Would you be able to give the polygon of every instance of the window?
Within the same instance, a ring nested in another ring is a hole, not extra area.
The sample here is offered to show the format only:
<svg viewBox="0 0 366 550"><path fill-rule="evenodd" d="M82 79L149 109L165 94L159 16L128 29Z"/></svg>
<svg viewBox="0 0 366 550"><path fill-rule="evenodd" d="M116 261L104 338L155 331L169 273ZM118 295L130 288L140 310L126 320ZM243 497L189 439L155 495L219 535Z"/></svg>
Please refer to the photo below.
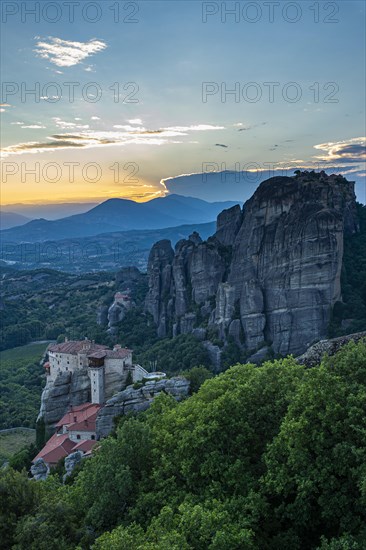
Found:
<svg viewBox="0 0 366 550"><path fill-rule="evenodd" d="M66 366L66 371L68 371L68 366Z"/></svg>
<svg viewBox="0 0 366 550"><path fill-rule="evenodd" d="M91 435L91 439L94 440L95 440L95 435Z"/></svg>
<svg viewBox="0 0 366 550"><path fill-rule="evenodd" d="M81 437L80 434L77 434L77 438L79 441Z"/></svg>

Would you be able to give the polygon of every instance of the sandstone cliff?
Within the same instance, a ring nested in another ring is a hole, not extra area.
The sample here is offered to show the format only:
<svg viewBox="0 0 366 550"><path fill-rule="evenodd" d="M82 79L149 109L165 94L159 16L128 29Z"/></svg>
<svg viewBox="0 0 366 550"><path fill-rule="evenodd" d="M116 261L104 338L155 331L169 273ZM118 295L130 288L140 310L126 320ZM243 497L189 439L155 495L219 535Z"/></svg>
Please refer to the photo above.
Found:
<svg viewBox="0 0 366 550"><path fill-rule="evenodd" d="M244 349L255 351L269 345L275 354L300 354L313 343L326 336L332 308L336 301L341 300L340 277L342 265L344 232L354 232L358 229L354 188L354 184L337 175L328 176L324 173L304 172L292 177L275 177L263 182L242 210L236 205L218 216L216 234L203 243L196 232L187 239L177 242L174 252L169 241L161 241L155 244L150 253L148 268L149 289L145 304L145 309L153 315L159 336L174 335L203 328L216 329L220 339L225 343L229 336Z"/></svg>

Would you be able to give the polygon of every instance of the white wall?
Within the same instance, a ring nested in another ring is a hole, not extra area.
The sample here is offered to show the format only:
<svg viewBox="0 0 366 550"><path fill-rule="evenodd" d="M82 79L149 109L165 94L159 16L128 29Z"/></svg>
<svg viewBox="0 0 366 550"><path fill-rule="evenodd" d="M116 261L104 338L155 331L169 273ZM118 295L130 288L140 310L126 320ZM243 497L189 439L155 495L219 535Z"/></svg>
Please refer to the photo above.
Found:
<svg viewBox="0 0 366 550"><path fill-rule="evenodd" d="M57 376L59 374L63 372L74 372L79 366L79 360L78 356L70 354L49 352L50 374L50 378L54 380Z"/></svg>
<svg viewBox="0 0 366 550"><path fill-rule="evenodd" d="M104 371L104 367L100 367L98 368L89 368L89 374L91 381L91 399L92 403L103 404L105 397L105 388Z"/></svg>
<svg viewBox="0 0 366 550"><path fill-rule="evenodd" d="M96 440L96 436L95 432L91 431L72 431L74 432L69 432L69 439L76 442L84 440L91 440L93 435L94 435ZM79 434L80 438L77 437Z"/></svg>
<svg viewBox="0 0 366 550"><path fill-rule="evenodd" d="M147 374L148 376L148 373L143 367L139 365L135 365L134 367L135 367L133 371L132 370L133 378L133 382L139 381L146 377Z"/></svg>

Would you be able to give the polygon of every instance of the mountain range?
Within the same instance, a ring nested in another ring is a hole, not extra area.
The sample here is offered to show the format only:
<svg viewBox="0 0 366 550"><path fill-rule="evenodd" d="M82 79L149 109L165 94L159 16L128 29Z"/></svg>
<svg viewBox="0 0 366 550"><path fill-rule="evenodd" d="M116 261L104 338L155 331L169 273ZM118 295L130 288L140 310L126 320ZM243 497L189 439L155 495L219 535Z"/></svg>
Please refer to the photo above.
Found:
<svg viewBox="0 0 366 550"><path fill-rule="evenodd" d="M78 214L84 213L88 211L99 204L100 201L93 201L95 202L69 203L71 202L53 203L39 204L15 203L1 206L1 214L6 213L19 214L26 217L28 222L33 219L44 218L48 220L54 220Z"/></svg>
<svg viewBox="0 0 366 550"><path fill-rule="evenodd" d="M229 208L238 203L231 201L210 203L200 199L173 194L162 198L157 198L144 203L139 203L124 199L110 199L96 206L87 212L55 220L38 219L17 227L1 231L1 237L3 241L16 243L27 242L41 242L64 239L96 236L100 234L121 231L159 229L190 224L199 224L212 222L223 209Z"/></svg>
<svg viewBox="0 0 366 550"><path fill-rule="evenodd" d="M0 229L4 230L23 225L31 221L31 219L23 215L14 212L2 211L0 217Z"/></svg>

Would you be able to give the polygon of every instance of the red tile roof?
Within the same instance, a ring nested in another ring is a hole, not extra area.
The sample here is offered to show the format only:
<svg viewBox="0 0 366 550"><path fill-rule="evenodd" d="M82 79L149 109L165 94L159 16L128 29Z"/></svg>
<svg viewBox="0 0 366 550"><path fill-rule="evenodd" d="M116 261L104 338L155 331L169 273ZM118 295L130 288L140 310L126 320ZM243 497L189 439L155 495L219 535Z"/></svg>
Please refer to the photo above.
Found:
<svg viewBox="0 0 366 550"><path fill-rule="evenodd" d="M63 435L54 434L48 441L41 451L37 455L33 460L33 462L39 458L43 458L45 462L51 465L56 465L60 459L69 455L75 446L75 442L73 442L68 438L68 434L61 434Z"/></svg>
<svg viewBox="0 0 366 550"><path fill-rule="evenodd" d="M108 346L96 344L88 340L82 340L80 341L69 341L57 344L52 344L48 347L48 351L55 353L63 353L75 355L82 351L90 353L100 350L104 349L108 349Z"/></svg>
<svg viewBox="0 0 366 550"><path fill-rule="evenodd" d="M57 344L52 344L48 347L48 351L54 353L62 353L76 355L83 350L87 355L87 357L96 358L103 358L103 357L124 359L125 358L132 354L132 350L126 348L118 347L112 350L107 347L109 346L96 344L88 340L84 340L80 341L70 341Z"/></svg>
<svg viewBox="0 0 366 550"><path fill-rule="evenodd" d="M125 348L121 348L117 349L111 350L106 350L106 357L109 358L118 358L123 359L127 357L131 354L132 354L132 350Z"/></svg>
<svg viewBox="0 0 366 550"><path fill-rule="evenodd" d="M79 406L71 407L70 411L65 414L56 425L56 429L65 426L71 427L71 425L79 423L84 422L97 413L101 407L100 405L96 404L88 403Z"/></svg>
<svg viewBox="0 0 366 550"><path fill-rule="evenodd" d="M78 422L73 423L67 427L67 431L70 433L71 432L81 432L85 431L90 432L95 432L96 430L96 424L97 412L94 413L94 414L85 419Z"/></svg>
<svg viewBox="0 0 366 550"><path fill-rule="evenodd" d="M97 440L83 440L77 443L69 439L67 434L58 435L54 434L50 439L45 446L37 455L33 460L34 463L38 458L42 458L48 465L55 466L61 459L66 457L73 452L80 451L84 453L90 453L96 444Z"/></svg>
<svg viewBox="0 0 366 550"><path fill-rule="evenodd" d="M85 453L90 452L96 444L98 442L95 440L83 440L78 443L77 443L73 449L73 452L75 452L79 450Z"/></svg>

